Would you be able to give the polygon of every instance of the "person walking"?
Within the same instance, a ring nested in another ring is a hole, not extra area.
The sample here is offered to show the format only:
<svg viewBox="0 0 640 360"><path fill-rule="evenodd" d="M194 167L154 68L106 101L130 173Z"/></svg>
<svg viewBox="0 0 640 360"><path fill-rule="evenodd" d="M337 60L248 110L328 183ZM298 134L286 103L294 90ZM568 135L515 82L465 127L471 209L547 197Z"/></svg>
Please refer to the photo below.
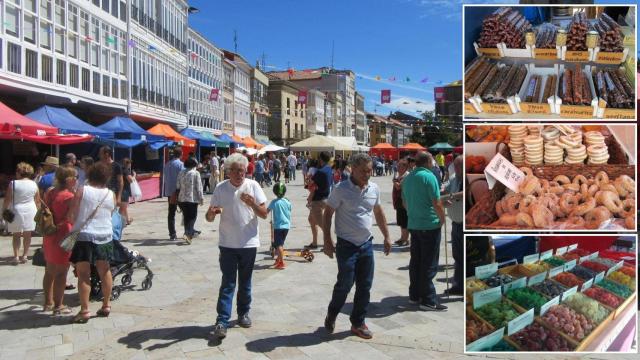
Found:
<svg viewBox="0 0 640 360"><path fill-rule="evenodd" d="M120 214L124 217L127 225L131 224L133 220L129 215L128 210L129 201L131 196L131 184L134 180L136 175L132 168L132 161L128 158L124 158L123 161L122 173L123 181L123 186L122 193L120 201L118 205Z"/></svg>
<svg viewBox="0 0 640 360"><path fill-rule="evenodd" d="M401 229L401 237L394 244L398 246L405 246L409 244L409 233L407 229L408 219L406 208L404 206L402 198L402 183L405 177L409 174L408 169L408 163L406 159L401 159L398 163L398 176L393 179L392 200L393 206L396 211L396 223Z"/></svg>
<svg viewBox="0 0 640 360"><path fill-rule="evenodd" d="M57 169L55 175L54 187L50 188L44 195L44 203L51 211L56 229L55 233L43 236L43 248L46 265L43 280L43 289L45 301L43 311L53 311L53 315L66 315L71 314L71 310L64 305L64 292L67 285L66 280L70 264L69 260L71 253L61 248L60 243L71 230L73 226L70 210L77 184L77 171L72 167L64 166Z"/></svg>
<svg viewBox="0 0 640 360"><path fill-rule="evenodd" d="M416 168L402 181L402 197L408 216L408 227L411 237L409 273L410 278L409 295L409 303L414 304L419 304L419 309L428 310L442 311L448 308L439 303L436 296L436 292L433 280L437 273L441 235L441 227L444 223L444 210L441 202L438 181L435 176L428 168L434 163L431 155L425 152L418 152L415 158Z"/></svg>
<svg viewBox="0 0 640 360"><path fill-rule="evenodd" d="M272 223L273 239L272 248L276 254L276 260L273 268L283 270L286 266L284 260L284 245L291 223L291 211L292 207L290 201L284 197L286 193L286 187L283 183L277 182L273 187L273 191L277 198L270 202L267 208L269 213L272 213Z"/></svg>
<svg viewBox="0 0 640 360"><path fill-rule="evenodd" d="M32 233L35 229L35 223L34 218L40 205L40 195L38 186L31 178L34 174L34 170L32 166L24 162L20 162L16 168L16 179L10 182L7 188L2 208L3 216L6 210L10 210L13 214L13 220L4 219L8 221L8 231L12 234L13 256L13 264L26 263L28 258L31 241ZM18 256L20 248L21 239L22 237L22 256Z"/></svg>
<svg viewBox="0 0 640 360"><path fill-rule="evenodd" d="M337 281L334 287L324 324L328 333L334 333L336 319L341 310L354 283L356 287L353 308L350 317L352 333L364 339L372 339L372 333L368 328L365 322L365 318L370 299L370 291L373 282L374 266L372 225L374 217L384 237L384 252L386 256L390 253L391 247L385 215L380 202L380 192L377 185L369 181L372 168L372 160L367 154L356 154L351 157L351 177L335 187L328 199L323 218L324 253L331 258L336 254L338 269ZM334 213L337 244L334 245L331 234L331 226Z"/></svg>
<svg viewBox="0 0 640 360"><path fill-rule="evenodd" d="M113 191L116 196L116 202L119 203L122 201L122 193L124 189L124 183L123 168L120 164L113 160L113 149L108 146L103 146L99 152L99 162L103 163L111 168L109 181L108 181L107 185L110 190Z"/></svg>
<svg viewBox="0 0 640 360"><path fill-rule="evenodd" d="M264 176L265 170L263 156L259 155L257 160L255 163L255 169L254 178L257 183L262 187L264 186Z"/></svg>
<svg viewBox="0 0 640 360"><path fill-rule="evenodd" d="M445 192L449 195L444 203L448 215L451 219L452 223L451 233L452 245L452 253L455 263L454 277L453 286L448 289L448 294L455 295L463 295L464 277L463 271L464 255L463 215L463 190L462 186L463 182L463 164L462 157L456 157L453 162L455 175L451 177Z"/></svg>
<svg viewBox="0 0 640 360"><path fill-rule="evenodd" d="M441 182L445 180L446 175L445 160L445 156L442 151L439 151L437 155L435 157L436 164L439 168L441 175Z"/></svg>
<svg viewBox="0 0 640 360"><path fill-rule="evenodd" d="M110 270L110 261L113 255L112 226L112 214L115 210L117 199L115 194L107 186L111 177L111 167L99 161L88 170L87 177L88 183L83 187L79 188L72 203L71 218L75 220L72 231L79 231L77 240L72 250L70 261L74 263L78 279L78 290L81 309L73 319L73 323L85 323L90 319L89 306L91 264L95 266L101 282L102 298L102 307L97 312L98 317L108 317L111 311L110 301L112 286L112 276Z"/></svg>
<svg viewBox="0 0 640 360"><path fill-rule="evenodd" d="M195 231L195 224L197 217L198 205L202 205L204 199L203 188L200 174L197 170L197 160L193 157L189 157L184 164L184 169L179 173L176 188L178 191L178 204L184 216L184 234L183 238L189 245L193 242L191 240L200 233Z"/></svg>
<svg viewBox="0 0 640 360"><path fill-rule="evenodd" d="M55 177L55 172L59 165L59 160L57 157L47 156L44 162L41 163L43 173L40 177L37 183L41 196L53 185Z"/></svg>
<svg viewBox="0 0 640 360"><path fill-rule="evenodd" d="M229 175L229 179L222 182L217 186L211 199L211 203L206 215L207 221L213 222L217 214L221 215L219 230L219 259L222 276L217 305L217 317L213 333L218 338L223 340L226 336L232 309L232 305L237 279L238 285L237 313L239 326L246 328L251 327L252 323L249 316L251 301L251 286L252 276L257 250L260 245L258 226L258 217L267 219L266 197L261 187L256 181L245 178L248 162L246 158L240 154L233 154L226 159L225 166Z"/></svg>
<svg viewBox="0 0 640 360"><path fill-rule="evenodd" d="M178 195L177 182L179 173L184 169L184 165L181 160L182 154L182 150L179 148L175 148L171 153L171 160L165 164L163 170L164 185L163 190L163 195L168 198L168 215L167 219L169 235L170 240L175 241L177 238L175 227L175 216L178 205Z"/></svg>
<svg viewBox="0 0 640 360"><path fill-rule="evenodd" d="M312 241L309 245L305 246L310 249L318 249L318 228L322 227L323 221L323 214L326 204L326 200L329 196L333 182L333 171L329 164L330 159L330 154L327 152L321 152L319 156L319 167L311 177L314 186L309 186L310 193L309 196L311 198L310 211L308 219L312 232Z"/></svg>
<svg viewBox="0 0 640 360"><path fill-rule="evenodd" d="M298 162L296 156L292 153L294 152L290 152L289 156L287 158L287 162L289 169L289 174L291 182L296 180L296 169Z"/></svg>
<svg viewBox="0 0 640 360"><path fill-rule="evenodd" d="M281 173L281 169L282 163L278 155L276 155L278 154L274 155L273 164L273 170L274 178L273 176L274 183L276 183L280 182Z"/></svg>
<svg viewBox="0 0 640 360"><path fill-rule="evenodd" d="M213 193L213 191L217 185L220 175L220 160L216 154L213 150L210 154L209 166L210 168L210 177L209 181L210 189L210 193Z"/></svg>

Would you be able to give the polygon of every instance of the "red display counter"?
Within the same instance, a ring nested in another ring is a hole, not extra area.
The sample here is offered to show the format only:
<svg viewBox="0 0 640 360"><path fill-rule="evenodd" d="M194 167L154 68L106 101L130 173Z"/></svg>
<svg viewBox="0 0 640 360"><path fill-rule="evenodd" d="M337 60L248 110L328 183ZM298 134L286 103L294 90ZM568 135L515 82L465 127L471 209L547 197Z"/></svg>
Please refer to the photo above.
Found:
<svg viewBox="0 0 640 360"><path fill-rule="evenodd" d="M157 198L161 196L161 180L160 173L151 173L147 174L139 174L135 177L141 189L142 193L142 197L141 201Z"/></svg>

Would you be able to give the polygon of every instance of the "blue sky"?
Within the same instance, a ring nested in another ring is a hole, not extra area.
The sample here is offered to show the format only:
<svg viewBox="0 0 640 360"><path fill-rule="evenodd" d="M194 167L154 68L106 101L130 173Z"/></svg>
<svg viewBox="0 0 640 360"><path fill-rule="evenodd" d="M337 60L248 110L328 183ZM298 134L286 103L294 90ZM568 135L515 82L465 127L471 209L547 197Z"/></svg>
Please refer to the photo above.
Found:
<svg viewBox="0 0 640 360"><path fill-rule="evenodd" d="M366 109L373 112L380 98L380 89L392 89L392 104L377 107L377 112L385 115L394 110L411 112L417 110L433 109L433 89L440 81L445 84L460 79L462 75L461 3L513 3L513 0L492 1L430 0L238 0L230 1L190 0L190 5L200 9L200 13L190 15L190 26L202 33L219 47L234 50L233 34L236 29L238 37L238 52L253 64L265 54L266 65L284 70L289 66L295 69L330 66L332 41L335 41L334 68L350 69L357 74L356 87L366 98ZM375 76L380 76L383 81L376 81ZM397 81L387 81L394 76ZM427 77L427 83L420 82Z"/></svg>

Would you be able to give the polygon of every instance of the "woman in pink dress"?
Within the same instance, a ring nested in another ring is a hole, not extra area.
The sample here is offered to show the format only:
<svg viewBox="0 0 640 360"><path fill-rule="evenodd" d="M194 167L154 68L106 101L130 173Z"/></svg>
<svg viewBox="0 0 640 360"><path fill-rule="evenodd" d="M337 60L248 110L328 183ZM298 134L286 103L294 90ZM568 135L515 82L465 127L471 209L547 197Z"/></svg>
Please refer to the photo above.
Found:
<svg viewBox="0 0 640 360"><path fill-rule="evenodd" d="M71 310L63 304L67 275L70 264L69 260L71 253L63 250L60 246L62 239L69 233L73 226L69 210L72 202L77 181L77 171L71 167L59 167L55 174L54 186L47 191L44 196L44 202L51 211L57 228L55 233L43 236L43 247L46 263L45 273L43 279L43 287L45 300L44 311L53 310L53 315L71 314Z"/></svg>

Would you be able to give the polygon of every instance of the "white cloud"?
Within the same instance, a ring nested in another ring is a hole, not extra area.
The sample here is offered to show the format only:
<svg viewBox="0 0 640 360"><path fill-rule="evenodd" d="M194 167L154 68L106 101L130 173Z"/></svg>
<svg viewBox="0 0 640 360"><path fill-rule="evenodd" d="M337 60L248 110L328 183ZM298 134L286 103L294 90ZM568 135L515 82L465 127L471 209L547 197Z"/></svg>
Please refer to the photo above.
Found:
<svg viewBox="0 0 640 360"><path fill-rule="evenodd" d="M461 20L462 12L462 4L517 4L518 0L418 0L416 4L424 10L420 15L420 18L443 17L448 20Z"/></svg>

